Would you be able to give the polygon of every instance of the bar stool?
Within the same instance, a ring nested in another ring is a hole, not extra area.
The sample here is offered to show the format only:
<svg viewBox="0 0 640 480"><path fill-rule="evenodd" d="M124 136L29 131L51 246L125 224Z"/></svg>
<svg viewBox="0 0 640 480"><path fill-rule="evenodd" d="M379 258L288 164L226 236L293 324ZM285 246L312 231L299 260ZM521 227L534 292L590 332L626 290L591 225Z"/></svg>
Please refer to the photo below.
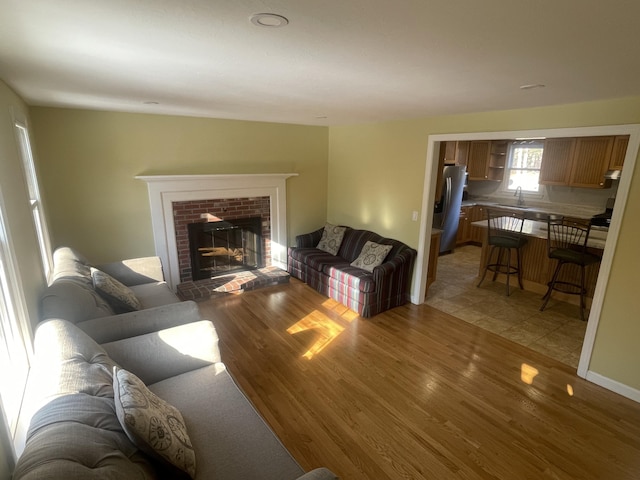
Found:
<svg viewBox="0 0 640 480"><path fill-rule="evenodd" d="M590 220L586 220L562 217L558 218L549 218L547 223L548 227L548 258L558 260L557 265L551 280L548 284L548 288L543 298L544 302L540 308L540 312L544 310L550 299L553 289L567 294L580 295L580 317L584 322L585 296L586 292L585 283L585 267L601 261L601 257L587 251L587 242L589 237L591 226ZM562 267L568 264L579 265L581 272L580 283L557 280Z"/></svg>
<svg viewBox="0 0 640 480"><path fill-rule="evenodd" d="M480 287L484 280L488 271L494 272L492 281L496 280L498 273L506 274L506 296L510 295L509 279L512 274L516 274L520 288L523 289L521 274L521 256L520 251L521 247L527 243L527 239L522 236L522 230L524 223L524 217L520 214L508 214L503 211L497 210L487 209L488 233L488 245L492 246L487 258L482 277L477 287ZM511 261L513 249L516 253L516 265L512 265ZM495 253L497 253L495 260L491 261Z"/></svg>

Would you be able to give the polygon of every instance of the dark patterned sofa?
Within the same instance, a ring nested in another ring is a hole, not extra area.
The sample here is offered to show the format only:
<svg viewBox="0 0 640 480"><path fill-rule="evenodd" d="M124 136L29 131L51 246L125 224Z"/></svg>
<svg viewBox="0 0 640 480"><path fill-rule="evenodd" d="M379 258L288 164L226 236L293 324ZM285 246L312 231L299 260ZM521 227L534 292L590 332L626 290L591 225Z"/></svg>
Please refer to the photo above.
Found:
<svg viewBox="0 0 640 480"><path fill-rule="evenodd" d="M354 229L347 227L336 256L316 248L322 237L324 228L296 237L296 246L288 248L288 271L294 277L306 283L321 293L345 305L358 313L363 317L371 317L381 312L406 303L409 299L412 269L417 255L416 251L400 241L385 238L371 231ZM393 246L382 264L374 268L372 272L350 265L359 255L367 241Z"/></svg>

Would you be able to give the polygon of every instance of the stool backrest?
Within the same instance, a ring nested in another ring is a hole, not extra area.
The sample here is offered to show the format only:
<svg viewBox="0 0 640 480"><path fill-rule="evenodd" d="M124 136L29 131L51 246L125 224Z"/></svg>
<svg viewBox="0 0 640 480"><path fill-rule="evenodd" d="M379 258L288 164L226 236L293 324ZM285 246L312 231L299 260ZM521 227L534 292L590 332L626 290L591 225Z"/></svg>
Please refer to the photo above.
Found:
<svg viewBox="0 0 640 480"><path fill-rule="evenodd" d="M549 217L547 224L548 226L548 247L549 253L557 249L561 249L579 251L583 253L586 252L586 248L591 226L590 220L580 219L568 217Z"/></svg>
<svg viewBox="0 0 640 480"><path fill-rule="evenodd" d="M522 230L524 223L524 218L522 214L505 212L504 210L498 210L487 208L488 230L489 238L497 236L502 237L508 237L517 238L521 236Z"/></svg>

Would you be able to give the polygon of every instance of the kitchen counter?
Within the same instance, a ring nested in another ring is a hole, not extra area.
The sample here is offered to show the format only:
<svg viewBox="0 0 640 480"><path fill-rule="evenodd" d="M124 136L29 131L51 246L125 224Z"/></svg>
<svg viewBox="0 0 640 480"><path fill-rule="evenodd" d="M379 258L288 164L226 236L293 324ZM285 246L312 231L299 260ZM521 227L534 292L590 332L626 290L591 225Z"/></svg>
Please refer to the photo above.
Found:
<svg viewBox="0 0 640 480"><path fill-rule="evenodd" d="M522 234L528 236L546 240L548 235L547 232L547 223L543 221L531 220L525 220L523 225ZM591 228L587 245L588 247L596 249L603 250L607 239L608 229L604 227L594 227ZM488 228L487 220L482 220L471 223L471 225L482 228Z"/></svg>
<svg viewBox="0 0 640 480"><path fill-rule="evenodd" d="M595 215L600 213L604 210L596 207L591 207L579 205L561 204L555 204L539 202L528 202L523 206L517 206L515 201L511 202L505 201L502 202L477 199L470 199L462 202L462 206L484 206L511 210L532 216L541 216L537 214L567 216L577 218L589 219Z"/></svg>

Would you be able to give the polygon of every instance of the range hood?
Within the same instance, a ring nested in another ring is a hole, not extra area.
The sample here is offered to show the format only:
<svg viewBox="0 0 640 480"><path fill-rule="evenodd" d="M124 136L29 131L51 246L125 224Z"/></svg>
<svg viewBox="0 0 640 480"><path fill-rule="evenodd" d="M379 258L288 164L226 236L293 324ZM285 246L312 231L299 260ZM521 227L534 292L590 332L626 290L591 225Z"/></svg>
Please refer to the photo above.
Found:
<svg viewBox="0 0 640 480"><path fill-rule="evenodd" d="M622 170L607 170L609 171L605 172L604 177L606 179L619 180L622 173Z"/></svg>

